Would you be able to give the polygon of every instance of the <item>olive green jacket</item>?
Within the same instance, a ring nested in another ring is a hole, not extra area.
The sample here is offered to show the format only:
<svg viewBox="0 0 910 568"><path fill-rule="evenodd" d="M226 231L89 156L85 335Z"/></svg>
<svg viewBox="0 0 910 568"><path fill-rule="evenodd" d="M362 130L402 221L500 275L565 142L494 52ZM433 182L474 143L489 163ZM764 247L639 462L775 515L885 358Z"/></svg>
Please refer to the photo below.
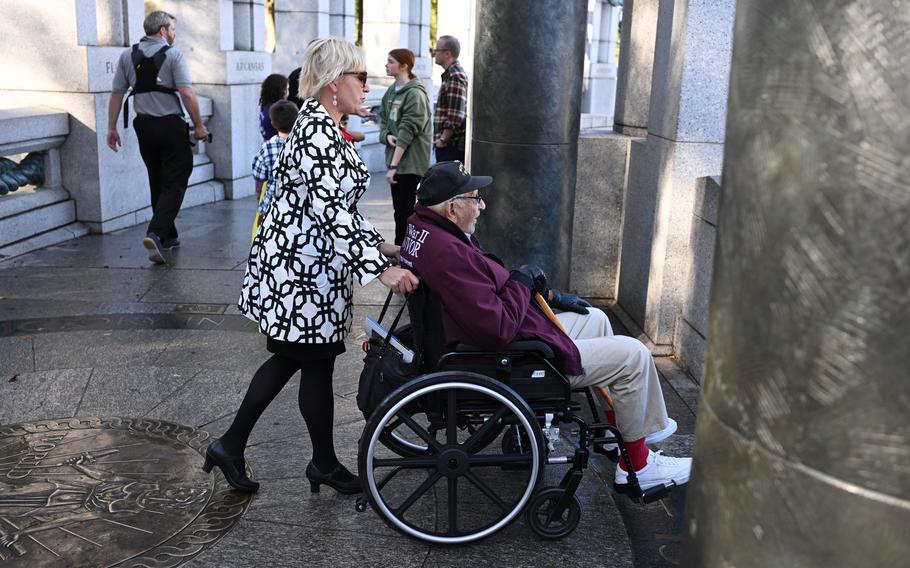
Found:
<svg viewBox="0 0 910 568"><path fill-rule="evenodd" d="M423 175L429 166L431 142L432 118L427 92L418 78L410 80L400 91L396 92L393 84L388 89L382 99L379 113L381 120L379 139L382 144L386 145L385 156L386 167L390 165L395 148L388 145L388 135L391 134L397 138L397 144L406 149L396 171L397 174L410 174Z"/></svg>

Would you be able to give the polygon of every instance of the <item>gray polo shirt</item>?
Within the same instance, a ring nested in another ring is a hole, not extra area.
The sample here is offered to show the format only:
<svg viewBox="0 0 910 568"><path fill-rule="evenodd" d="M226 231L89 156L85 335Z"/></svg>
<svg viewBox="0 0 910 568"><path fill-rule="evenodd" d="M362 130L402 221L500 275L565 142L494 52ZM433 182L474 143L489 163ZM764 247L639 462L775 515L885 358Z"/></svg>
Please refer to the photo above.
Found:
<svg viewBox="0 0 910 568"><path fill-rule="evenodd" d="M183 54L177 48L171 47L166 53L166 57L158 74L158 84L169 88L188 87L192 85L187 64ZM160 92L137 93L133 98L136 113L154 116L178 115L182 113L181 107L174 95ZM136 76L131 57L132 47L121 53L112 85L112 91L118 93L126 93L136 81ZM139 43L139 47L146 57L151 57L168 43L162 38L157 36L152 38L144 37Z"/></svg>

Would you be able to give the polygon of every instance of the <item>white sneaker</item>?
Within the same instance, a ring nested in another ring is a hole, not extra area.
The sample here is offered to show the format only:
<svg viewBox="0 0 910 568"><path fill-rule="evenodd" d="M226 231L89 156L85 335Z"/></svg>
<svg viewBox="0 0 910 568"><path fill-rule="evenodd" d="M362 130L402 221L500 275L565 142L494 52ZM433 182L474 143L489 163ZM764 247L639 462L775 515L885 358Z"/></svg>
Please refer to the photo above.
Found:
<svg viewBox="0 0 910 568"><path fill-rule="evenodd" d="M652 487L668 483L672 481L679 485L685 484L689 479L692 463L692 458L676 458L663 455L660 451L656 452L649 450L647 464L642 469L635 472L641 490L646 490ZM614 486L618 492L624 492L628 485L628 473L617 465Z"/></svg>
<svg viewBox="0 0 910 568"><path fill-rule="evenodd" d="M668 417L668 422L666 427L645 437L645 443L649 445L659 443L675 433L678 427L677 422L673 419ZM618 446L616 443L606 443L602 445L604 451L609 452L617 450ZM611 433L607 432L608 436Z"/></svg>

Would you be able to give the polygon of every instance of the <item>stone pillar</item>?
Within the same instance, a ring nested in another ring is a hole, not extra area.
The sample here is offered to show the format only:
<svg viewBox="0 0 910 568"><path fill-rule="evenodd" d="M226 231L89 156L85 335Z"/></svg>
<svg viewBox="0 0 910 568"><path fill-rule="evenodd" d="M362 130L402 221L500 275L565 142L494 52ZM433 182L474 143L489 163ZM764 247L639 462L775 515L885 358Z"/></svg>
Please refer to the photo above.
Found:
<svg viewBox="0 0 910 568"><path fill-rule="evenodd" d="M395 79L386 76L385 71L386 56L393 48L409 48L416 56L414 71L427 85L430 81L432 62L429 57L429 40L430 0L368 0L363 3L363 45L367 58L367 67L371 84L390 85Z"/></svg>
<svg viewBox="0 0 910 568"><path fill-rule="evenodd" d="M262 142L258 127L258 98L261 81L271 72L271 55L264 51L264 0L160 0L159 5L177 18L177 39L175 44L185 53L196 93L214 100L213 115L208 125L214 139L207 149L215 168L215 177L224 184L225 198L234 199L253 195L255 191L250 165Z"/></svg>
<svg viewBox="0 0 910 568"><path fill-rule="evenodd" d="M77 219L96 232L108 232L148 220L151 216L147 179L132 126L125 130L118 123L123 145L116 154L106 147L107 114L111 85L119 57L125 48L143 38L144 9L142 0L117 0L38 2L11 0L3 4L10 14L16 14L16 23L0 40L0 73L4 78L0 93L0 107L45 106L63 110L69 114L69 134L60 149L60 169L62 185L76 201ZM217 187L209 181L213 175L203 146L197 149L196 163L186 201L195 204L220 198Z"/></svg>
<svg viewBox="0 0 910 568"><path fill-rule="evenodd" d="M607 0L589 0L589 15L588 51L585 60L584 86L582 105L582 112L587 115L587 121L583 120L582 128L612 126L617 82L617 60L618 24L621 8L610 4Z"/></svg>
<svg viewBox="0 0 910 568"><path fill-rule="evenodd" d="M495 176L494 187L485 193L489 200L478 231L485 246L503 257L508 267L528 263L540 265L547 273L553 286L565 288L569 280L573 206L574 200L587 4L582 2L564 3L556 11L550 3L513 0L481 0L478 5L474 77L474 92L485 96L473 98L471 173ZM503 57L503 49L516 56Z"/></svg>
<svg viewBox="0 0 910 568"><path fill-rule="evenodd" d="M655 344L672 344L678 316L683 305L695 291L685 287L691 267L691 245L697 178L716 175L721 171L733 19L735 0L687 0L661 3L649 107L648 134L646 141L633 142L630 160L618 302Z"/></svg>
<svg viewBox="0 0 910 568"><path fill-rule="evenodd" d="M699 406L694 470L687 497L684 566L823 566L833 568L906 565L910 554L910 393L907 324L910 319L910 235L908 231L910 162L910 77L907 73L910 45L905 41L907 2L872 0L860 4L742 1L738 5L723 183L725 187L720 209L706 379Z"/></svg>
<svg viewBox="0 0 910 568"><path fill-rule="evenodd" d="M466 72L470 80L473 76L474 58L474 35L476 0L437 0L437 38L448 34L458 39L461 47L461 52L459 56L459 62ZM439 84L444 70L439 66L434 64L432 74L435 83Z"/></svg>
<svg viewBox="0 0 910 568"><path fill-rule="evenodd" d="M472 136L472 123L474 54L476 0L437 0L437 38L447 34L459 40L461 50L459 61L468 76L468 97L466 139L470 140ZM438 89L444 69L436 64L430 59L432 69L433 85L426 85L432 87L431 98L431 105L435 106ZM466 164L471 165L471 145L466 143Z"/></svg>
<svg viewBox="0 0 910 568"><path fill-rule="evenodd" d="M626 135L620 125L614 133L613 122L614 106L620 106L615 97L629 78L628 62L633 43L627 38L633 7L630 0L626 0L624 8L615 7L611 1L589 0L589 43L586 61L586 86L583 100L582 131L579 139L576 192L574 208L571 279L569 288L585 297L603 302L616 299L622 240L625 191L627 186L630 148L633 140L628 134L645 132L626 129ZM623 11L623 29L625 33L620 57L625 58L627 73L617 82L616 47L619 12ZM641 27L649 0L639 0L635 17ZM646 74L650 82L650 60ZM640 41L634 44L640 52ZM653 22L656 29L656 9ZM651 50L653 54L653 29Z"/></svg>
<svg viewBox="0 0 910 568"><path fill-rule="evenodd" d="M329 22L330 36L343 37L352 42L355 40L355 22L354 13L355 9L354 4L354 0L331 0L330 5L330 18Z"/></svg>
<svg viewBox="0 0 910 568"><path fill-rule="evenodd" d="M617 132L634 136L642 136L646 134L648 125L649 107L657 25L659 0L624 0L623 9L623 17L614 118L614 128Z"/></svg>
<svg viewBox="0 0 910 568"><path fill-rule="evenodd" d="M295 69L301 66L303 55L309 42L315 39L332 35L332 9L338 0L275 0L274 13L275 17L276 39L275 48L272 54L272 66L276 73L288 75ZM353 7L349 13L353 14ZM353 39L353 32L349 39ZM336 18L339 12L335 12Z"/></svg>

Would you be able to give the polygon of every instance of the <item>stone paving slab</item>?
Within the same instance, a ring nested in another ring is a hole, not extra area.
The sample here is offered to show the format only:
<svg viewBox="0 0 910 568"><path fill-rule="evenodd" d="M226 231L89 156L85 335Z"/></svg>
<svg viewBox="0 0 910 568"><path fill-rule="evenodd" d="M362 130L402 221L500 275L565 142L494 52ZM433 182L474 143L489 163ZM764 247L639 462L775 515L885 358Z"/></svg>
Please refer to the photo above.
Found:
<svg viewBox="0 0 910 568"><path fill-rule="evenodd" d="M142 302L175 303L206 303L233 304L238 301L243 276L243 272L232 270L207 270L179 269L170 271L156 282L154 287L148 290L141 298Z"/></svg>
<svg viewBox="0 0 910 568"><path fill-rule="evenodd" d="M195 367L130 367L93 367L78 413L89 415L106 416L146 417L163 402L178 395L201 371Z"/></svg>
<svg viewBox="0 0 910 568"><path fill-rule="evenodd" d="M5 297L4 302L20 299L34 300L81 301L88 299L107 302L115 301L134 302L143 297L162 276L166 275L166 269L132 269L112 270L101 267L55 267L51 270L19 266L7 267L0 263L3 268L3 276L0 282L0 295Z"/></svg>
<svg viewBox="0 0 910 568"><path fill-rule="evenodd" d="M151 330L79 331L36 334L34 338L34 346L36 366L37 370L49 370L71 368L89 368L99 366L114 366L126 363L132 366L152 366L158 357L168 346L178 339L177 330Z"/></svg>
<svg viewBox="0 0 910 568"><path fill-rule="evenodd" d="M190 567L235 566L332 566L340 568L362 568L366 566L392 566L406 568L426 566L425 561L429 547L406 538L387 535L380 537L356 532L321 528L317 529L284 521L257 521L244 519L230 534L213 548L186 565Z"/></svg>
<svg viewBox="0 0 910 568"><path fill-rule="evenodd" d="M0 406L0 424L9 424L32 420L50 418L70 417L74 415L91 374L91 369L65 369L59 369L22 373L12 377L4 376L0 382L0 398L3 402Z"/></svg>
<svg viewBox="0 0 910 568"><path fill-rule="evenodd" d="M35 370L35 360L33 346L33 337L29 336L20 336L18 337L0 337L0 354L2 354L2 365L0 365L0 377L4 377L8 380L16 375L21 373L30 372Z"/></svg>
<svg viewBox="0 0 910 568"><path fill-rule="evenodd" d="M229 426L253 373L269 356L264 339L236 308L255 203L248 199L182 210L178 222L183 243L166 268L149 264L140 243L145 226L130 227L111 235L93 235L0 263L0 330L0 424L79 415L110 415L157 418L204 429L217 437ZM246 456L262 486L242 523L211 549L189 563L193 566L371 566L461 566L476 563L516 566L633 566L673 566L673 544L678 542L684 492L675 493L666 510L657 503L642 508L612 494L609 487L615 465L601 456L593 456L578 495L583 507L581 526L562 542L539 541L521 519L483 542L455 547L430 546L398 534L371 511L356 513L353 499L328 489L312 494L303 471L311 455L310 441L297 407L300 378L294 377L269 407L252 433ZM336 443L340 460L354 470L363 420L354 400L362 361L362 320L367 313L376 317L387 293L378 281L355 292L354 329L346 340L347 352L337 360L334 380ZM665 360L658 360L668 407L680 425L680 433L663 443L667 451L691 452L698 387ZM361 203L361 210L389 239L394 231L387 185L375 182ZM547 467L547 482L555 485L565 468Z"/></svg>

